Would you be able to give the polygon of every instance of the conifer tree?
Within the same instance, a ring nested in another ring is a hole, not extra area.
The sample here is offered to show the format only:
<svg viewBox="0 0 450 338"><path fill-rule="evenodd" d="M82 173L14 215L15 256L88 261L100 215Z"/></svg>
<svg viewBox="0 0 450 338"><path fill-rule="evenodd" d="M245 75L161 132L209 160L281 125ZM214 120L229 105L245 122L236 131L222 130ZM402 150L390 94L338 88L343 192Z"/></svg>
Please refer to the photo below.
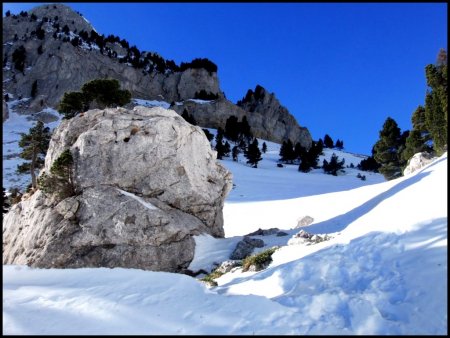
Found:
<svg viewBox="0 0 450 338"><path fill-rule="evenodd" d="M130 102L131 98L131 93L127 90L119 90L120 86L118 81L114 79L96 79L83 84L81 92L66 92L64 95L62 100L59 105L59 112L65 116L65 118L69 119L81 112L88 109L91 103L95 100L98 106L102 108L117 106L122 106Z"/></svg>
<svg viewBox="0 0 450 338"><path fill-rule="evenodd" d="M253 141L248 147L248 148L245 153L245 157L247 158L247 163L251 165L252 165L253 168L257 168L257 165L260 160L262 160L261 153L258 146L258 142L256 138L255 137Z"/></svg>
<svg viewBox="0 0 450 338"><path fill-rule="evenodd" d="M75 195L75 189L73 168L73 164L74 164L72 155L69 149L67 149L61 153L61 154L53 163L50 170L50 176L44 173L39 177L38 181L39 187L44 193L49 194L55 194L62 199L71 196Z"/></svg>
<svg viewBox="0 0 450 338"><path fill-rule="evenodd" d="M328 148L332 148L334 147L334 143L331 137L327 134L324 137L323 144L324 142L324 147Z"/></svg>
<svg viewBox="0 0 450 338"><path fill-rule="evenodd" d="M244 140L248 144L252 138L253 137L250 126L249 125L246 117L245 114L242 118L242 120L239 124L239 130L240 138Z"/></svg>
<svg viewBox="0 0 450 338"><path fill-rule="evenodd" d="M325 173L330 174L336 176L338 171L343 169L345 161L345 158L340 161L338 160L338 156L334 153L333 153L329 163L325 158L323 161L323 169Z"/></svg>
<svg viewBox="0 0 450 338"><path fill-rule="evenodd" d="M280 161L292 164L294 159L295 159L295 151L294 151L292 142L291 142L289 138L287 141L283 141L283 143L280 149L280 153L279 154L281 158L280 157Z"/></svg>
<svg viewBox="0 0 450 338"><path fill-rule="evenodd" d="M217 130L217 132L215 140L216 142L215 149L217 152L217 159L221 160L225 154L225 146L223 142L224 133L223 129L219 127Z"/></svg>
<svg viewBox="0 0 450 338"><path fill-rule="evenodd" d="M447 79L447 52L442 48L439 53L436 65L429 64L426 68L426 77L429 90L426 95L425 104L425 113L426 125L433 141L433 147L438 153L442 153L446 149L447 142L448 108Z"/></svg>
<svg viewBox="0 0 450 338"><path fill-rule="evenodd" d="M35 80L32 85L31 92L31 97L34 98L36 97L37 91L37 80Z"/></svg>
<svg viewBox="0 0 450 338"><path fill-rule="evenodd" d="M35 171L43 166L44 162L44 158L47 151L51 136L50 129L44 126L43 122L38 121L35 126L30 129L28 134L22 133L19 145L23 149L19 156L22 158L29 161L24 163L25 164L18 165L18 172L23 173L30 172L32 180L32 187L35 188L37 187L36 175Z"/></svg>
<svg viewBox="0 0 450 338"><path fill-rule="evenodd" d="M226 121L225 129L224 132L224 136L231 141L232 141L236 143L237 142L239 138L240 130L237 117L233 115L229 117Z"/></svg>
<svg viewBox="0 0 450 338"><path fill-rule="evenodd" d="M379 139L374 146L374 158L380 165L379 172L388 180L394 179L402 176L401 167L399 149L401 142L401 136L400 129L397 124L392 118L388 117L385 122L382 129L379 133L380 138Z"/></svg>
<svg viewBox="0 0 450 338"><path fill-rule="evenodd" d="M309 172L311 169L316 167L318 163L319 157L319 156L322 152L322 148L321 147L317 142L313 141L311 146L309 150L307 152L305 148L304 147L300 153L300 162L298 170L304 172Z"/></svg>
<svg viewBox="0 0 450 338"><path fill-rule="evenodd" d="M266 153L267 150L267 146L265 142L263 142L262 147L262 152L265 153Z"/></svg>

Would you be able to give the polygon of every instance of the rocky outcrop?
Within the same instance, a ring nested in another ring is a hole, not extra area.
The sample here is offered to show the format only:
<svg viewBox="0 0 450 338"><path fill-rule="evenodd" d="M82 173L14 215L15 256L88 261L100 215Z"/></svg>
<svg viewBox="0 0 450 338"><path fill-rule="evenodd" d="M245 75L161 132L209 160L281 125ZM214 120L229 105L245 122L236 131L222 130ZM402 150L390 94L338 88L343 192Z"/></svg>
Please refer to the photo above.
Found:
<svg viewBox="0 0 450 338"><path fill-rule="evenodd" d="M35 106L41 109L43 105L53 107L57 106L65 92L72 91L79 91L82 85L91 80L98 78L115 78L121 83L121 87L130 91L133 97L152 100L163 100L169 102L194 98L195 93L204 90L222 97L216 72L209 72L202 68L189 68L184 71L173 71L167 70L163 72L141 68L136 68L127 63L120 63L120 57L125 55L129 52L118 43L106 43L106 47L116 53L118 57L107 56L106 48L102 51L95 45L82 44L76 47L69 41L64 41L65 38L70 39L83 30L89 33L94 29L82 16L63 4L50 4L37 7L29 12L27 16L5 17L3 23L4 54L7 59L6 67L3 67L4 89L15 98L21 97L30 97L33 82L37 81L37 97L30 101L30 110ZM12 54L22 45L25 49L25 63L23 72L15 69ZM30 34L40 27L45 33L42 39ZM66 24L73 35L62 34L62 29ZM37 16L37 20L30 20L33 14ZM56 23L61 28L57 32ZM33 105L35 100L39 105ZM55 33L57 38L52 37Z"/></svg>
<svg viewBox="0 0 450 338"><path fill-rule="evenodd" d="M298 142L304 147L309 149L312 143L312 139L308 129L304 127L300 127L294 117L283 107L279 103L273 94L267 94L264 98L272 98L269 100L264 100L255 104L255 107L248 105L236 105L224 98L207 102L200 102L192 100L185 101L181 104L170 106L181 115L185 110L194 117L198 124L204 127L212 128L225 127L226 121L230 116L236 116L240 122L244 116L246 116L252 132L255 137L281 143L285 140L290 139L294 144Z"/></svg>
<svg viewBox="0 0 450 338"><path fill-rule="evenodd" d="M224 200L231 187L231 174L216 161L216 154L212 150L202 130L189 124L175 112L159 108L136 107L132 110L121 108L89 111L70 120L64 120L53 135L45 162L45 172L49 172L52 163L65 149L69 149L74 159L75 195L58 202L38 191L30 199L17 204L5 215L3 230L3 264L27 264L38 267L123 267L162 271L180 271L187 268L194 255L195 242L191 236L205 233L218 237L224 237L222 211Z"/></svg>
<svg viewBox="0 0 450 338"><path fill-rule="evenodd" d="M303 147L310 148L312 140L308 129L299 126L295 119L284 106L282 106L274 94L267 91L262 87L257 84L255 91L249 90L243 100L238 101L237 105L246 111L250 112L249 116L256 114L260 114L262 118L260 126L260 130L270 131L271 135L271 139L276 140L280 143L284 140L290 139L294 143L299 142Z"/></svg>
<svg viewBox="0 0 450 338"><path fill-rule="evenodd" d="M408 163L403 173L404 176L408 175L422 168L433 161L434 160L433 155L427 152L419 152L421 153L417 153L412 157L408 160Z"/></svg>

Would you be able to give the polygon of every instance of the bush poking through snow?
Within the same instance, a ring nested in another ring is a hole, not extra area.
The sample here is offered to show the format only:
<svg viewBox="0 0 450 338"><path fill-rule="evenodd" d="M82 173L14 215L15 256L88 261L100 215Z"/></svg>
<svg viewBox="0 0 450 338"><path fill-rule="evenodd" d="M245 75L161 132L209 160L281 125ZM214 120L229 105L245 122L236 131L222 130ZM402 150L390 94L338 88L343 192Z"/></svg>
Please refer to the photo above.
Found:
<svg viewBox="0 0 450 338"><path fill-rule="evenodd" d="M216 283L215 279L221 277L224 273L221 272L216 269L211 272L211 273L200 279L200 280L204 282L208 285L213 287L218 286L217 281Z"/></svg>
<svg viewBox="0 0 450 338"><path fill-rule="evenodd" d="M279 247L274 247L254 255L250 256L246 258L242 261L243 271L242 269L243 272L248 271L259 271L265 269L272 261L272 255L278 248Z"/></svg>

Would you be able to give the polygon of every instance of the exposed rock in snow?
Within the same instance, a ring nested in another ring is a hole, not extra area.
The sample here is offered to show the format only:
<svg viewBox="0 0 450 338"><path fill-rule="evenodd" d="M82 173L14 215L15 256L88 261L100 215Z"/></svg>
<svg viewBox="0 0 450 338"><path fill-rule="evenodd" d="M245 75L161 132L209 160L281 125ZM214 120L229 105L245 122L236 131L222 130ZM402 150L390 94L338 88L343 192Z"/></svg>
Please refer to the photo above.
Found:
<svg viewBox="0 0 450 338"><path fill-rule="evenodd" d="M332 237L326 234L323 236L318 235L309 233L303 230L301 230L296 234L288 241L288 245L306 244L307 245L316 244L331 239Z"/></svg>
<svg viewBox="0 0 450 338"><path fill-rule="evenodd" d="M264 246L264 241L260 239L251 238L246 236L242 240L238 242L235 249L231 255L230 254L230 259L235 260L239 260L243 259L248 256L253 252L254 248L260 248Z"/></svg>
<svg viewBox="0 0 450 338"><path fill-rule="evenodd" d="M307 226L314 222L314 218L310 216L305 216L300 219L299 219L296 227L294 228L304 227L302 226Z"/></svg>
<svg viewBox="0 0 450 338"><path fill-rule="evenodd" d="M434 160L433 156L430 153L426 152L419 152L421 153L416 153L408 162L403 174L406 176L420 169L428 164Z"/></svg>

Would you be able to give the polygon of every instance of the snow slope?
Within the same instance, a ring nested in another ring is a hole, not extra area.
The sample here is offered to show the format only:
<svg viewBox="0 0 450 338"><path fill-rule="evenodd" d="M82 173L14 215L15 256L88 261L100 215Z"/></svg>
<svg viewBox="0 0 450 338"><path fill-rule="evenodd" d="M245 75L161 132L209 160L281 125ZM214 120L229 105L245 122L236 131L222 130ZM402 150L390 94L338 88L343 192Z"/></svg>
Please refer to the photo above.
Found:
<svg viewBox="0 0 450 338"><path fill-rule="evenodd" d="M413 174L387 182L378 174L367 175L367 181L356 179L357 169L346 168L346 172L337 177L323 174L320 169L307 174L299 173L296 166L276 167L279 145L266 142L269 149L257 169L248 167L242 157L238 163L226 159L221 162L232 171L236 185L225 202L224 215L226 239L216 239L206 235L194 237L198 246L190 269L209 269L227 258L243 235L260 228L281 228L288 236L252 236L264 240L265 246L258 252L274 245L282 246L272 255L273 261L267 269L259 272L242 272L240 268L217 279L218 287L209 288L194 278L184 275L128 269L32 269L22 266L3 266L3 334L441 334L447 333L447 154ZM331 235L331 239L314 245L287 244L292 235L298 232L296 221L306 215L313 217L315 222L303 229L311 233ZM358 156L335 152L339 157L344 156L359 163ZM327 150L324 156L331 156L331 151Z"/></svg>
<svg viewBox="0 0 450 338"><path fill-rule="evenodd" d="M20 190L24 190L31 182L31 176L28 174L19 174L16 172L17 166L25 162L24 160L19 157L19 154L22 150L18 144L21 137L21 133L28 133L30 129L35 126L36 120L40 114L54 115L55 121L44 125L52 130L60 123L62 117L57 111L51 108L45 108L40 112L30 115L17 114L15 110L16 106L29 100L29 98L24 98L20 100L12 100L7 103L9 113L9 117L3 124L3 136L2 140L3 154L3 164L2 175L3 179L2 183L6 190L9 190L14 187L20 188Z"/></svg>

